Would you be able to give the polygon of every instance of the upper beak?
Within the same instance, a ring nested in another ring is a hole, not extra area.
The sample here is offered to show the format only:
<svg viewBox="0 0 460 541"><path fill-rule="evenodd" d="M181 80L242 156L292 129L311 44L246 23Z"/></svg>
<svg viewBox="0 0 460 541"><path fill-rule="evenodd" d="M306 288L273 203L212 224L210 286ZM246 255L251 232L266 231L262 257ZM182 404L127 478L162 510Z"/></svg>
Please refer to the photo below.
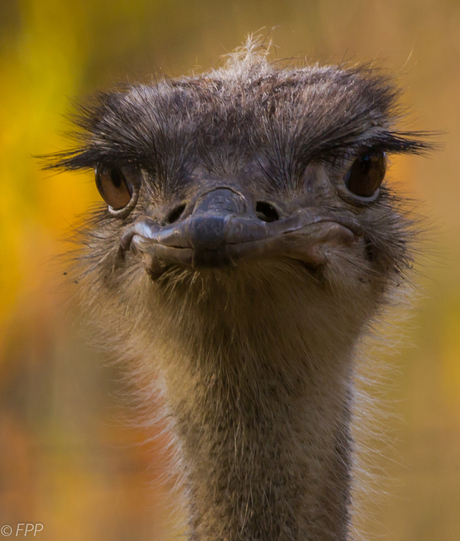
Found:
<svg viewBox="0 0 460 541"><path fill-rule="evenodd" d="M258 215L248 199L232 188L220 187L206 192L196 199L191 210L179 221L163 226L147 216L142 218L129 228L122 238L120 243L122 253L129 249L136 249L148 256L150 275L158 277L171 265L179 265L194 268L215 268L236 266L239 260L266 257L286 257L300 260L311 266L316 267L326 262L324 245L349 245L362 235L360 227L353 218L335 215L313 207L303 208L286 217L268 221L265 216Z"/></svg>

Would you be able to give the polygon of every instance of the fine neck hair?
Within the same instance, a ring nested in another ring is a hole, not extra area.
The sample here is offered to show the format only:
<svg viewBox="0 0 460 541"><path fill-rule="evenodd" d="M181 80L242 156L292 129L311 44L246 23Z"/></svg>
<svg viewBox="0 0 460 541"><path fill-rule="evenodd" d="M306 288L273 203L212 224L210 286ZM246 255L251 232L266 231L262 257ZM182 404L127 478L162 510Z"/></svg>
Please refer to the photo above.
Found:
<svg viewBox="0 0 460 541"><path fill-rule="evenodd" d="M165 274L152 290L147 276L139 276L127 291L123 301L130 326L115 318L110 308L102 317L109 327L124 329L118 338L140 363L135 372L153 374L159 369L162 375L170 430L176 441L179 470L189 517L190 539L234 541L262 539L323 541L332 539L345 540L349 535L352 474L351 408L353 400L353 361L359 341L383 301L381 289L369 283L364 300L353 288L345 289L341 280L341 295L337 296L332 284L338 277L319 278L288 262L266 262L255 268L242 266L237 272L204 272L199 276L172 271Z"/></svg>

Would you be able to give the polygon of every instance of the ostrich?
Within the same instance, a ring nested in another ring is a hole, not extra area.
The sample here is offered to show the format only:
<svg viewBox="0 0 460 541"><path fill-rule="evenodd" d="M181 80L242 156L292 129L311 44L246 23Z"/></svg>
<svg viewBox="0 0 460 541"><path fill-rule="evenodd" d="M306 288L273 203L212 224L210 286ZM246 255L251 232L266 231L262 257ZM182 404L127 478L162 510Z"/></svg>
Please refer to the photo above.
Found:
<svg viewBox="0 0 460 541"><path fill-rule="evenodd" d="M225 66L199 75L135 85L101 94L80 109L77 147L57 155L51 167L73 170L94 168L96 185L105 204L93 211L80 233L76 271L86 313L115 354L126 358L135 376L147 382L145 398L153 388L164 396L164 413L177 448L177 461L188 517L189 541L344 541L351 538L353 441L351 434L355 359L363 337L370 332L406 277L412 261L410 242L415 228L404 201L384 179L390 153L419 153L428 147L418 133L396 131L398 91L389 77L370 67L304 65L299 67L270 62L261 46L251 41L228 57Z"/></svg>

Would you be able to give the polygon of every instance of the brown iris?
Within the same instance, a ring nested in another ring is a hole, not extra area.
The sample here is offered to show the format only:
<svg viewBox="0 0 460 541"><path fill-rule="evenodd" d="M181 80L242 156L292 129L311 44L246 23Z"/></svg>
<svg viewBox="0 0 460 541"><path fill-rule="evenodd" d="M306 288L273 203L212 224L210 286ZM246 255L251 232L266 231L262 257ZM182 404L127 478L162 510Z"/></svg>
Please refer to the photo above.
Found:
<svg viewBox="0 0 460 541"><path fill-rule="evenodd" d="M386 170L386 161L384 152L369 153L355 159L355 160L345 175L344 180L346 186L350 192L358 196L367 198L372 197L380 186L384 178Z"/></svg>
<svg viewBox="0 0 460 541"><path fill-rule="evenodd" d="M133 192L133 186L127 180L122 170L116 167L109 168L98 165L96 169L96 185L100 194L106 203L114 210L121 210L130 202Z"/></svg>

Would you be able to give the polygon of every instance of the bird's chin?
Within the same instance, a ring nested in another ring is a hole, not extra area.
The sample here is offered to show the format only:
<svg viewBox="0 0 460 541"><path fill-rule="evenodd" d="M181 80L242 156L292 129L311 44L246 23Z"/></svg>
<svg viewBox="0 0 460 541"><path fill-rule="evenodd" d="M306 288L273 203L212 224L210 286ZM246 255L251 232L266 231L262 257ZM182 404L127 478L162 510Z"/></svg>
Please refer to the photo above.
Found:
<svg viewBox="0 0 460 541"><path fill-rule="evenodd" d="M308 232L297 232L284 234L250 242L223 244L215 249L181 247L156 243L139 235L134 235L131 242L131 250L142 257L145 270L152 280L156 281L171 270L186 271L207 274L211 271L228 273L233 271L237 272L242 267L255 267L266 261L281 261L293 263L313 274L328 263L329 257L337 248L350 247L359 241L359 237L349 228L337 222L327 221L309 226Z"/></svg>

